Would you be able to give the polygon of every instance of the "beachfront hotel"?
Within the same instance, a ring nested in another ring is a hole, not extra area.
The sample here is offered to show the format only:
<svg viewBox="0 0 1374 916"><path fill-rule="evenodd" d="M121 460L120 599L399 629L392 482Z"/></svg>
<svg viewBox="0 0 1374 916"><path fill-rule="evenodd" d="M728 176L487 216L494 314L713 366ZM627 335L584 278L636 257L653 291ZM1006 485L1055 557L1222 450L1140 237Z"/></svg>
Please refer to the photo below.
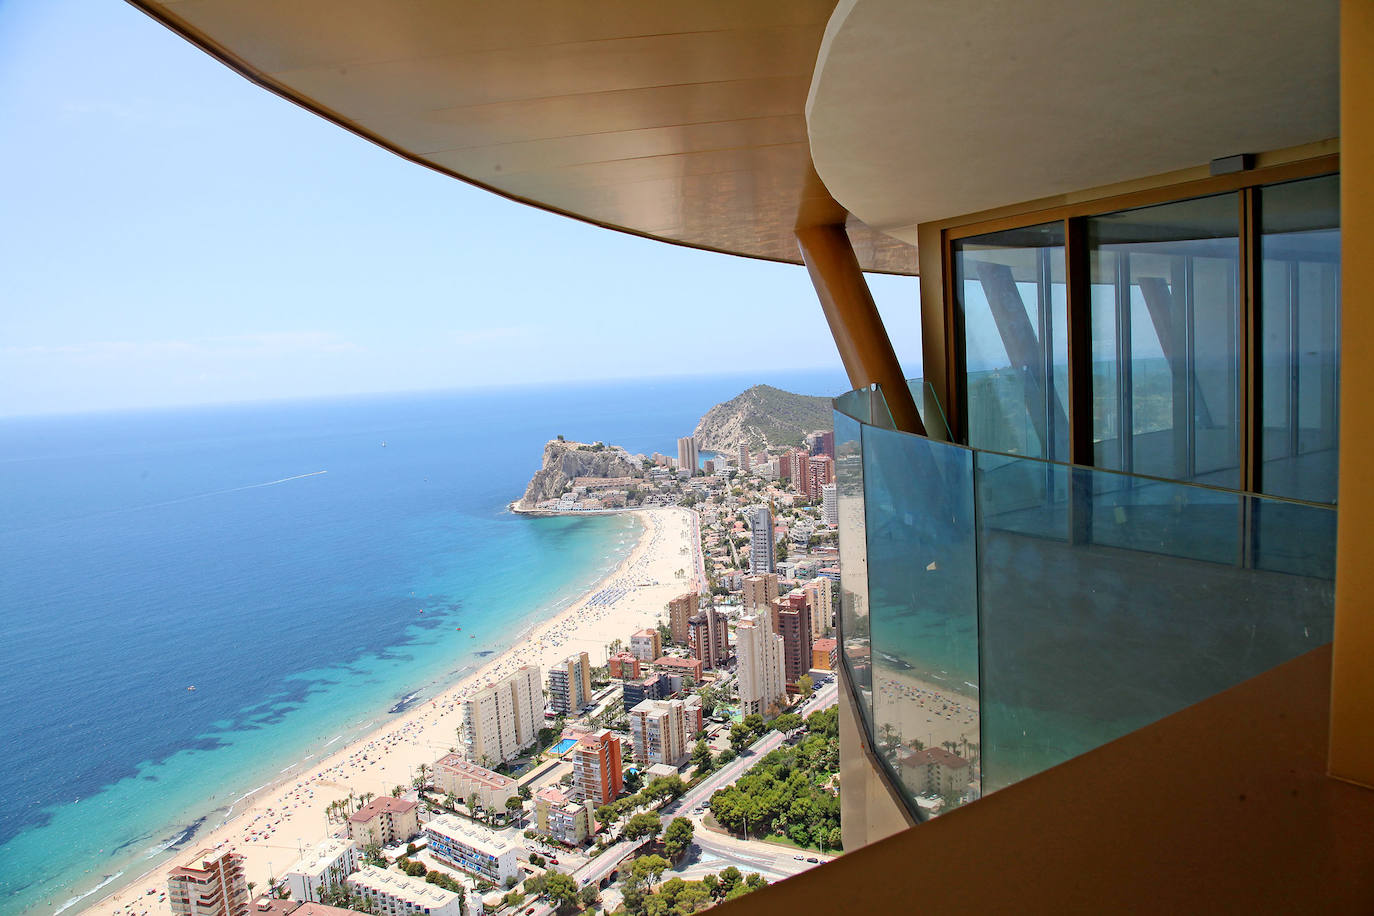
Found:
<svg viewBox="0 0 1374 916"><path fill-rule="evenodd" d="M515 758L525 748L534 743L542 723L543 693L540 671L537 666L524 665L510 674L467 695L462 702L462 723L459 730L462 752L467 759L481 765L494 766Z"/></svg>
<svg viewBox="0 0 1374 916"><path fill-rule="evenodd" d="M423 826L429 851L440 862L501 886L508 878L521 875L516 859L519 846L501 834L452 814L445 814L430 820Z"/></svg>
<svg viewBox="0 0 1374 916"><path fill-rule="evenodd" d="M385 846L396 842L408 840L419 832L419 806L416 801L389 796L379 796L361 807L348 818L346 835L360 847L371 845Z"/></svg>
<svg viewBox="0 0 1374 916"><path fill-rule="evenodd" d="M348 876L345 882L353 892L364 898L376 913L386 916L463 916L463 897L456 892L447 890L419 878L365 864L360 870ZM472 916L480 916L482 904L476 894L469 905L473 907Z"/></svg>
<svg viewBox="0 0 1374 916"><path fill-rule="evenodd" d="M173 916L246 916L250 908L250 894L245 873L243 856L230 850L222 851L205 849L192 856L187 863L172 870L168 878L167 895Z"/></svg>
<svg viewBox="0 0 1374 916"><path fill-rule="evenodd" d="M838 631L844 857L724 906L740 912L793 912L827 898L879 913L909 906L966 911L1372 910L1374 743L1373 491L1357 451L1374 433L1374 361L1364 357L1374 264L1362 256L1374 232L1374 9L1359 0L1138 0L959 4L901 0L760 0L752 3L380 6L365 0L304 0L291 4L135 0L136 5L260 85L414 162L536 207L664 242L806 266L853 391L836 398L835 457L843 577ZM968 744L969 785L956 814L929 819L897 769L915 745ZM903 371L862 272L919 275L920 378ZM772 568L772 528L756 524L752 571Z"/></svg>
<svg viewBox="0 0 1374 916"><path fill-rule="evenodd" d="M549 705L554 711L565 715L575 713L592 701L591 665L588 653L584 652L571 655L550 669L548 676Z"/></svg>
<svg viewBox="0 0 1374 916"><path fill-rule="evenodd" d="M284 873L283 878L294 900L302 902L319 900L322 893L334 886L342 886L345 878L359 868L358 843L343 837L331 836L307 850L298 861Z"/></svg>
<svg viewBox="0 0 1374 916"><path fill-rule="evenodd" d="M475 795L483 808L489 811L502 811L510 797L518 795L518 786L514 779L468 761L458 754L450 753L437 760L432 769L432 781L437 789L465 801Z"/></svg>

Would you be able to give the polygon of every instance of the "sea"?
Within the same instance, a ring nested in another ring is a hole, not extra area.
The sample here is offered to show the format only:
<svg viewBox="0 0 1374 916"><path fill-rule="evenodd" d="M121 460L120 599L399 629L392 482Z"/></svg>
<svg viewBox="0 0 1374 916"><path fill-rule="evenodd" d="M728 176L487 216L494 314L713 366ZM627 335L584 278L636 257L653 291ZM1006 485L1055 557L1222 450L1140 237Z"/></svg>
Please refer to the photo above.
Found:
<svg viewBox="0 0 1374 916"><path fill-rule="evenodd" d="M761 381L806 394L836 394L848 386L836 371L700 377L0 419L0 914L73 913L174 855L193 853L196 839L242 807L247 796L443 690L584 592L623 558L642 529L634 514L531 519L508 512L541 462L543 443L557 435L668 455L710 407Z"/></svg>

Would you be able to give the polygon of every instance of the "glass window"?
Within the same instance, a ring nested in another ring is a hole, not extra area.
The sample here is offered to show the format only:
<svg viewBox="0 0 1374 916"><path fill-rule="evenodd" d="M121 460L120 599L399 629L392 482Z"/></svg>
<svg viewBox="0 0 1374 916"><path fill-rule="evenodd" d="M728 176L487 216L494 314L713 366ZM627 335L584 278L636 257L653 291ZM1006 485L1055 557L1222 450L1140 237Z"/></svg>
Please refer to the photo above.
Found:
<svg viewBox="0 0 1374 916"><path fill-rule="evenodd" d="M1240 437L1238 416L1240 385L1239 197L1234 193L1103 215L1086 220L1091 274L1095 462L1098 466L1171 479L1198 481L1225 487L1239 486Z"/></svg>
<svg viewBox="0 0 1374 916"><path fill-rule="evenodd" d="M1067 321L1063 222L1056 222L964 239L953 244L956 295L964 326L968 443L975 447L1004 453L1068 461Z"/></svg>
<svg viewBox="0 0 1374 916"><path fill-rule="evenodd" d="M1259 486L1263 493L1326 503L1335 503L1338 437L1340 248L1338 176L1328 176L1264 187L1260 191L1262 275L1261 305L1262 375L1261 411L1263 416Z"/></svg>

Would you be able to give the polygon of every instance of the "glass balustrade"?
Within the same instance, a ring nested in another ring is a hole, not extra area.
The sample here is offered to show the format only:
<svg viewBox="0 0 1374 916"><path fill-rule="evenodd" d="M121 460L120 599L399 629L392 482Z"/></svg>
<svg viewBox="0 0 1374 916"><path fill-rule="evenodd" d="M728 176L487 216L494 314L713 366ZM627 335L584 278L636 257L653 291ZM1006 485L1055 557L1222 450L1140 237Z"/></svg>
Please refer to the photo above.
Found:
<svg viewBox="0 0 1374 916"><path fill-rule="evenodd" d="M835 422L842 565L841 650L873 748L920 818L937 813L1046 769L1265 671L1331 639L1336 509L1331 506L974 449L892 430L879 391L864 390L862 403L886 422L871 423L844 410L860 399L838 400Z"/></svg>

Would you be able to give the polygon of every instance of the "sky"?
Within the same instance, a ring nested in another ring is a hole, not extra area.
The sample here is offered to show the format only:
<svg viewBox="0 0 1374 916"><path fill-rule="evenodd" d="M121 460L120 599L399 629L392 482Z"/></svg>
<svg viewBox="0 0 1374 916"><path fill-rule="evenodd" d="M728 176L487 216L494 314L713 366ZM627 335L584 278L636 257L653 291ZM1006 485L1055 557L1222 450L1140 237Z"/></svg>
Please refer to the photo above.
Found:
<svg viewBox="0 0 1374 916"><path fill-rule="evenodd" d="M805 269L685 249L601 229L509 201L404 161L253 85L125 3L108 0L0 0L0 416L559 381L838 367L838 358ZM908 375L920 374L916 280L873 276L870 282ZM684 327L700 343L684 348Z"/></svg>

